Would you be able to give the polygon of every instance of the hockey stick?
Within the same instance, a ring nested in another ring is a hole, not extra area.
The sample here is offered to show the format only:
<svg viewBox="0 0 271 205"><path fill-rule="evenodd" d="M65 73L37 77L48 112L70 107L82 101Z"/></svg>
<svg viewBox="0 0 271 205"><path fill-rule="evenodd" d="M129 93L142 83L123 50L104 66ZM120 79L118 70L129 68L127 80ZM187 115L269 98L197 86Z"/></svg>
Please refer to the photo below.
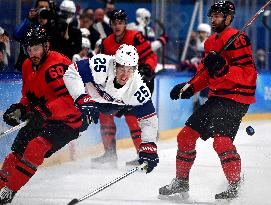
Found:
<svg viewBox="0 0 271 205"><path fill-rule="evenodd" d="M246 28L250 26L255 19L268 7L271 2L271 0L269 0L252 18L245 24L241 30L230 40L229 40L227 44L221 48L218 52L218 54L220 54L226 50L242 33ZM207 69L206 68L205 65L190 81L186 83L184 87L180 90L179 98L181 98L182 93L189 88L192 83L192 81L196 79L198 75L199 77L203 71Z"/></svg>
<svg viewBox="0 0 271 205"><path fill-rule="evenodd" d="M69 205L73 205L78 203L98 193L108 187L123 179L139 170L145 170L147 166L147 163L145 162L139 166L136 167L127 172L113 180L104 185L100 187L88 194L78 199L76 198L72 199L68 204Z"/></svg>
<svg viewBox="0 0 271 205"><path fill-rule="evenodd" d="M23 127L27 124L28 121L27 121L20 123L20 124L9 129L5 131L0 133L0 138L4 137L4 136L9 134Z"/></svg>
<svg viewBox="0 0 271 205"><path fill-rule="evenodd" d="M159 19L155 19L155 23L157 23L157 24L160 28L162 30L162 34L160 35L165 35L165 29L164 25ZM163 45L162 48L162 64L164 70L165 68L165 45Z"/></svg>

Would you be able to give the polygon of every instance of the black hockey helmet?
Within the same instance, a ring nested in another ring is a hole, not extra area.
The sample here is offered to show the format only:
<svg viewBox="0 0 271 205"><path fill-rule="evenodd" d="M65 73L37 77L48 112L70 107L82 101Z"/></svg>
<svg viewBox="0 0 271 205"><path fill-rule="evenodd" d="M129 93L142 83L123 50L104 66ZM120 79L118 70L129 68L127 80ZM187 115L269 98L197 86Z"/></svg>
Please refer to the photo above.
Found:
<svg viewBox="0 0 271 205"><path fill-rule="evenodd" d="M235 12L235 7L233 2L229 1L221 1L221 0L213 4L208 12L208 17L211 17L211 14L214 13L221 13L226 17L227 15L231 15L234 16Z"/></svg>
<svg viewBox="0 0 271 205"><path fill-rule="evenodd" d="M41 26L36 26L38 27L30 27L28 28L24 37L22 41L23 47L26 48L29 46L37 45L39 44L43 44L49 41L49 38L47 33L45 29Z"/></svg>
<svg viewBox="0 0 271 205"><path fill-rule="evenodd" d="M125 22L126 23L127 23L127 19L128 20L126 12L122 9L118 9L120 10L113 10L110 14L110 23L115 20L124 20Z"/></svg>

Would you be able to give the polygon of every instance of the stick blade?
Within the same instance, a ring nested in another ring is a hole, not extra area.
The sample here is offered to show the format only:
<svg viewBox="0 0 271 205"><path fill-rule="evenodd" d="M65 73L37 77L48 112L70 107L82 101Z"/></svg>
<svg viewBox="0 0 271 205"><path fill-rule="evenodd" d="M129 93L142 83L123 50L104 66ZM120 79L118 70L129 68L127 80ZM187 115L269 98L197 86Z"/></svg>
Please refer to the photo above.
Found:
<svg viewBox="0 0 271 205"><path fill-rule="evenodd" d="M71 200L68 204L69 205L73 205L78 203L79 201L79 200L75 198Z"/></svg>

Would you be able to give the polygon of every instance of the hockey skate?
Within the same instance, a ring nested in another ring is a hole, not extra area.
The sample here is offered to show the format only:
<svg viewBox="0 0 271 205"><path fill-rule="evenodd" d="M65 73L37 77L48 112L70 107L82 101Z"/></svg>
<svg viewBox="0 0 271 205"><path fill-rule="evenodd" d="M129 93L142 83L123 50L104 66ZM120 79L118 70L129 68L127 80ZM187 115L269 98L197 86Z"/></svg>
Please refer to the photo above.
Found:
<svg viewBox="0 0 271 205"><path fill-rule="evenodd" d="M126 162L126 166L139 166L140 165L138 161L139 160L138 156L136 159L129 161Z"/></svg>
<svg viewBox="0 0 271 205"><path fill-rule="evenodd" d="M242 179L239 180L239 181L228 185L228 186L227 190L215 195L215 198L217 201L230 200L237 198L239 193L242 182Z"/></svg>
<svg viewBox="0 0 271 205"><path fill-rule="evenodd" d="M159 199L177 201L181 201L185 200L189 198L189 182L190 181L177 178L174 178L169 185L164 186L159 189L159 195L158 197Z"/></svg>
<svg viewBox="0 0 271 205"><path fill-rule="evenodd" d="M0 205L4 205L5 204L11 203L11 202L13 199L16 193L16 192L11 190L7 187L3 187L0 191Z"/></svg>
<svg viewBox="0 0 271 205"><path fill-rule="evenodd" d="M106 150L104 154L98 157L94 158L91 159L91 167L94 168L117 168L117 156L116 152L112 152L111 150Z"/></svg>

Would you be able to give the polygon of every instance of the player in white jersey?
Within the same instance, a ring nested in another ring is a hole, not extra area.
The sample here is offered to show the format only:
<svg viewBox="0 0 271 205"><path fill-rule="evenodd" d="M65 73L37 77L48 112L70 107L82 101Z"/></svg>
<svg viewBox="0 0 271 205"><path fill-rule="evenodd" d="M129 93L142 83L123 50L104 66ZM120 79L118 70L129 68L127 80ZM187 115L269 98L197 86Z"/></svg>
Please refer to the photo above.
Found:
<svg viewBox="0 0 271 205"><path fill-rule="evenodd" d="M166 34L162 34L159 38L155 39L156 38L154 30L149 26L151 17L151 15L150 11L145 8L138 8L136 11L136 21L131 23L127 24L127 29L131 30L135 30L141 32L145 38L151 42L151 46L153 51L156 51L166 45L167 41L167 37Z"/></svg>
<svg viewBox="0 0 271 205"><path fill-rule="evenodd" d="M151 93L139 74L137 69L139 56L134 46L123 44L119 48L114 56L99 54L96 55L90 59L78 61L70 65L64 76L64 82L70 94L79 108L86 122L92 121L97 124L98 120L98 116L99 112L110 114L125 113L126 111L134 114L137 118L142 131L142 142L139 149L139 162L141 165L144 161L148 162L148 166L147 173L153 170L159 161L157 153L157 147L155 143L158 137L158 120L151 98Z"/></svg>

